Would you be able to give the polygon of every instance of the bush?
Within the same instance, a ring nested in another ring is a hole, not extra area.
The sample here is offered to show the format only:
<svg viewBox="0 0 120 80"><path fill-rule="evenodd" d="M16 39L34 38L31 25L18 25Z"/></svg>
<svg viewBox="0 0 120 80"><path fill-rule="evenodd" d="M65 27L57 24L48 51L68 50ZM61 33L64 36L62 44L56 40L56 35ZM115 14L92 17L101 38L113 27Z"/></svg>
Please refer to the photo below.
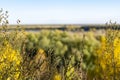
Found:
<svg viewBox="0 0 120 80"><path fill-rule="evenodd" d="M20 71L19 66L20 68L20 64L22 59L20 53L16 50L14 50L10 44L11 43L9 43L6 41L4 41L4 45L1 47L0 48L0 79L2 80L6 79L5 80L9 79L13 79L17 80L19 77Z"/></svg>
<svg viewBox="0 0 120 80"><path fill-rule="evenodd" d="M69 66L73 67L73 68L78 65L78 64L81 66L78 68L83 68L84 71L88 73L85 73L89 76L92 74L90 73L95 71L93 71L95 67L94 59L95 61L95 56L94 51L97 46L98 44L99 46L99 42L96 38L92 32L89 32L85 34L85 37L83 37L83 35L76 33L75 33L64 31L57 30L53 31L47 30L44 30L40 31L41 32L35 34L31 33L26 36L28 36L26 44L26 53L29 53L34 54L34 50L38 50L40 48L46 51L48 51L48 49L53 49L54 52L52 53L56 56L54 57L57 57L61 60L56 60L54 61L58 61L57 64L57 66L63 66L65 71L64 76L66 75L67 78L67 70ZM81 65L78 63L81 63L81 59L83 59L82 65ZM46 55L49 55L49 53L46 53ZM74 78L76 74L72 73L75 75L73 76ZM66 64L70 63L69 64L69 65ZM83 54L83 58L82 56ZM76 69L75 71L77 71ZM61 71L60 73L62 73Z"/></svg>
<svg viewBox="0 0 120 80"><path fill-rule="evenodd" d="M109 28L111 28L107 30L105 36L101 36L101 46L97 49L96 56L97 54L96 58L97 57L96 63L96 67L95 71L96 73L96 77L97 79L101 79L112 80L110 79L116 80L120 79L119 73L120 71L119 67L120 65L120 56L119 58L120 52L120 44L119 31L117 29L117 25L115 24L111 24L113 23L109 24Z"/></svg>

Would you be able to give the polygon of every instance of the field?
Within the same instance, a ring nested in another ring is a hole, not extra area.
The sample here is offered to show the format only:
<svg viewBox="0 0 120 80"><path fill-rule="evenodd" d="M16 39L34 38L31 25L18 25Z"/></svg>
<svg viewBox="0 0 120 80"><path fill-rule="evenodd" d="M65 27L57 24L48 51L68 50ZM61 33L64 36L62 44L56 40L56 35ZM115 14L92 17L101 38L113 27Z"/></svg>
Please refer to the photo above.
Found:
<svg viewBox="0 0 120 80"><path fill-rule="evenodd" d="M108 24L110 25L105 25L110 28L108 29L97 29L93 28L88 31L84 29L77 28L72 25L68 25L67 29L63 29L63 27L52 27L47 26L46 28L42 27L41 28L41 29L36 31L36 27L34 30L33 24L31 28L28 25L25 27L19 25L19 28L17 25L11 26L9 25L1 26L0 39L0 79L3 80L95 80L104 80L102 79L109 80L114 79L114 78L118 80L120 78L119 75L120 57L119 59L120 45L119 47L120 42L119 35L120 37L119 30L115 27L119 26L115 24ZM27 30L26 29L27 26Z"/></svg>
<svg viewBox="0 0 120 80"><path fill-rule="evenodd" d="M110 22L104 25L19 25L20 21L16 21L18 25L9 25L9 23L7 19L7 11L3 17L0 16L0 26L1 24L0 31L0 80L119 80L120 78L120 46L120 33L119 31L120 25Z"/></svg>

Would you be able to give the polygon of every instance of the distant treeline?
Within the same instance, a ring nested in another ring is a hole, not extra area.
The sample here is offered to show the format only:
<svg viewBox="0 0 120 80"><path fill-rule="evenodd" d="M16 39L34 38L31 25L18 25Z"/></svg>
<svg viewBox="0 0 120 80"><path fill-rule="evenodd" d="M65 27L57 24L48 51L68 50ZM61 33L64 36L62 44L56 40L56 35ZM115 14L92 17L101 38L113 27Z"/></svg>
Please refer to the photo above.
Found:
<svg viewBox="0 0 120 80"><path fill-rule="evenodd" d="M75 24L69 25L71 24L67 25L54 25L48 24L50 25L20 25L19 24L20 28L22 28L27 31L33 31L31 30L35 31L44 30L42 29L46 30L44 29L51 30L57 30L55 29L59 30L63 30L64 32L64 30L75 31L82 31L80 30L88 31L92 29L101 30L105 30L111 28L111 29L116 29L120 30L120 25L115 25L118 27L116 28L117 27L112 27L112 28L110 26L106 25L99 25L95 24L94 26L94 24L88 25L90 24L86 25L88 24L84 25ZM8 30L13 30L17 28L15 27L19 25L9 25L8 25Z"/></svg>

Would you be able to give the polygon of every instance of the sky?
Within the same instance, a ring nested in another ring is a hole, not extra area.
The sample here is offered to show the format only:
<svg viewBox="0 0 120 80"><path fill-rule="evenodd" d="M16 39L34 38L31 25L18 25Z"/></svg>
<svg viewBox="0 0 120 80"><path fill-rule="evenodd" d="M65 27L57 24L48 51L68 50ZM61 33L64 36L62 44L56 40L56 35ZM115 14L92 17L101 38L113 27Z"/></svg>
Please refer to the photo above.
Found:
<svg viewBox="0 0 120 80"><path fill-rule="evenodd" d="M109 21L109 20L116 21L118 22L116 23L120 23L120 0L1 0L0 3L0 8L3 8L4 11L8 11L9 13L9 20L10 24L16 24L17 19L19 19L21 20L21 24L103 24Z"/></svg>

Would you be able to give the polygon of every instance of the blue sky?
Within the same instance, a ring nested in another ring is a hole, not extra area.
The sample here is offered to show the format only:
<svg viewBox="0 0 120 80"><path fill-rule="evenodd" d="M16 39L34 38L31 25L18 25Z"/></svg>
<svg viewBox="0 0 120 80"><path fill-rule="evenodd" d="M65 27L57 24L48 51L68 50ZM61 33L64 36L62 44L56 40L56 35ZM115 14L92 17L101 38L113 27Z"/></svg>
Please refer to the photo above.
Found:
<svg viewBox="0 0 120 80"><path fill-rule="evenodd" d="M117 23L120 23L120 0L1 0L0 3L0 8L2 8L5 10L9 11L10 18L9 16L10 25L11 24L15 24L17 19L19 19L21 20L21 24L95 24L103 24L110 20L115 21L117 21Z"/></svg>

